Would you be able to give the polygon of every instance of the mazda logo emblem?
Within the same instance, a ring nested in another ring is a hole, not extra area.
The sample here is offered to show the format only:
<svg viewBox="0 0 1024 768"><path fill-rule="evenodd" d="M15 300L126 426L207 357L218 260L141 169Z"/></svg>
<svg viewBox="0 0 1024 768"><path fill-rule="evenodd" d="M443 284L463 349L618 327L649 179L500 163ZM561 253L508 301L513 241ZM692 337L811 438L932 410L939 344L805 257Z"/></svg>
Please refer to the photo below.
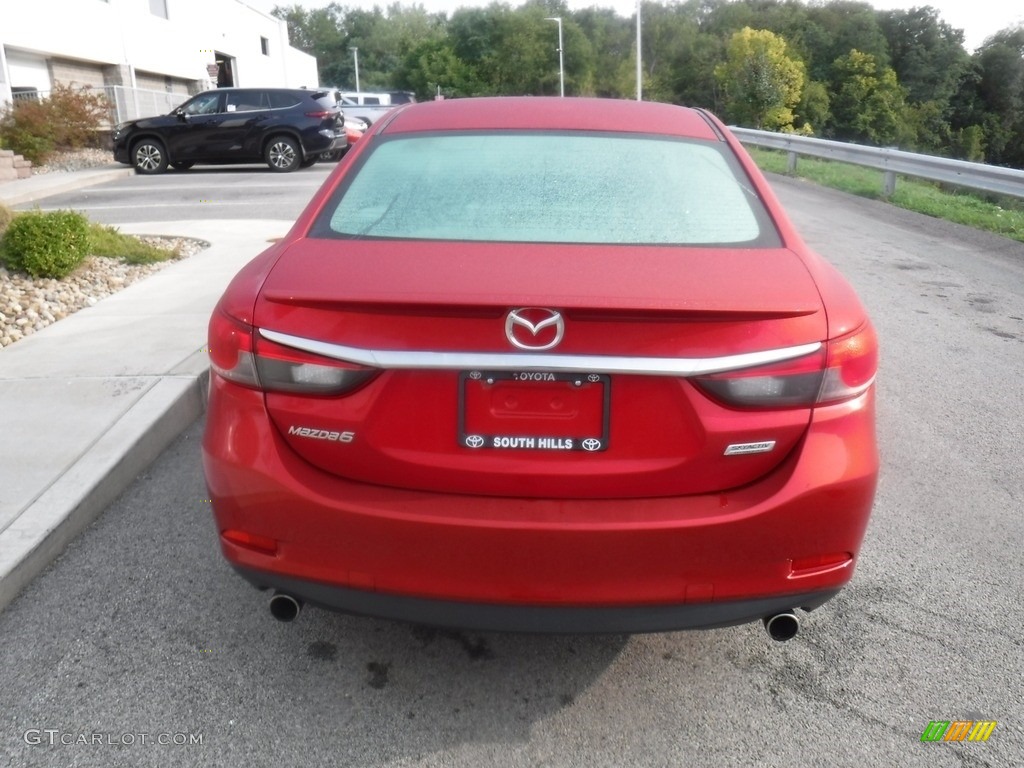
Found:
<svg viewBox="0 0 1024 768"><path fill-rule="evenodd" d="M520 349L532 351L540 351L553 348L561 342L565 329L563 317L559 312L551 309L530 307L511 310L506 317L505 324L506 337L512 345Z"/></svg>

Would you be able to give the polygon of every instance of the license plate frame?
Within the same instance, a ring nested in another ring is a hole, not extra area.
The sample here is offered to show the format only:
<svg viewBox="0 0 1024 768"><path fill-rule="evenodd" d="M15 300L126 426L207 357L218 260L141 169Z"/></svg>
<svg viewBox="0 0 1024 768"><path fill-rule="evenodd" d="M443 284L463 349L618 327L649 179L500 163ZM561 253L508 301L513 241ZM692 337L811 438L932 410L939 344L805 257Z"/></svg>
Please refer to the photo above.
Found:
<svg viewBox="0 0 1024 768"><path fill-rule="evenodd" d="M565 452L598 454L608 450L610 426L611 376L593 372L483 371L460 371L458 388L458 445L473 450L523 451L534 453ZM577 408L577 413L566 416L529 412L521 414L494 406L494 395L501 392L525 395L527 400L543 401L545 397L558 398L563 395ZM549 429L533 427L517 429L517 422L548 423ZM600 414L592 413L595 406L600 408Z"/></svg>

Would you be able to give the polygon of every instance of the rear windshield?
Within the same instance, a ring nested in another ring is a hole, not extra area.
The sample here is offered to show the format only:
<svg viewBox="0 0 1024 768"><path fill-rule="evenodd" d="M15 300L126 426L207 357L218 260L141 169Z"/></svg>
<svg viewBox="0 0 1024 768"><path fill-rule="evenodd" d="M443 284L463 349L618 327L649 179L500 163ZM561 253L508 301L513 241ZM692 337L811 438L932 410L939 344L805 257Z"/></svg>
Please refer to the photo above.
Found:
<svg viewBox="0 0 1024 768"><path fill-rule="evenodd" d="M337 101L333 94L327 93L319 93L314 96L317 103L321 106L327 109L333 109L337 108Z"/></svg>
<svg viewBox="0 0 1024 768"><path fill-rule="evenodd" d="M487 133L418 134L385 139L364 155L321 214L311 233L312 237L611 244L658 244L774 246L780 242L771 221L727 145L654 136L590 133Z"/></svg>

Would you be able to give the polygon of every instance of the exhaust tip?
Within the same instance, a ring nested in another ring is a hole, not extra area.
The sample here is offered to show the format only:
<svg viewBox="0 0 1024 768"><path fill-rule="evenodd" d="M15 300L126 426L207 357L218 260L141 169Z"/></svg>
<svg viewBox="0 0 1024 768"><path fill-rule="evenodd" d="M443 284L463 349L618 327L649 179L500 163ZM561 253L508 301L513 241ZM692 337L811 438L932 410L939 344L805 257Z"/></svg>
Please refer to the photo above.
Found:
<svg viewBox="0 0 1024 768"><path fill-rule="evenodd" d="M763 620L766 631L773 640L781 642L790 640L799 632L799 620L795 613L791 611L785 612L766 617Z"/></svg>
<svg viewBox="0 0 1024 768"><path fill-rule="evenodd" d="M270 601L270 611L273 617L279 621L284 622L290 622L296 619L300 612L302 607L302 601L286 593L279 592L274 594Z"/></svg>

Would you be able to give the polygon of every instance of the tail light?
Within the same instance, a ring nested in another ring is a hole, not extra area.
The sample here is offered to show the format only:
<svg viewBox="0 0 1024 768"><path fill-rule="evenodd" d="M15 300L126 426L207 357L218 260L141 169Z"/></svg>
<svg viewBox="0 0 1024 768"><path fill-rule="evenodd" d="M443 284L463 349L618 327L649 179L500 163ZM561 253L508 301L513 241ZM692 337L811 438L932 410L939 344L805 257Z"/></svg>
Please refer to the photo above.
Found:
<svg viewBox="0 0 1024 768"><path fill-rule="evenodd" d="M836 403L855 398L865 392L874 381L878 360L877 337L869 322L853 333L828 342L817 352L790 361L694 378L694 382L706 393L728 406L746 408L767 408L806 407Z"/></svg>
<svg viewBox="0 0 1024 768"><path fill-rule="evenodd" d="M336 113L327 109L322 111L314 111L306 112L305 115L307 117L319 119L323 119L334 116Z"/></svg>
<svg viewBox="0 0 1024 768"><path fill-rule="evenodd" d="M242 386L270 392L285 392L316 395L340 395L353 391L377 375L378 370L332 360L285 347L258 337L250 325L230 316L219 308L213 312L209 328L209 354L213 371L226 379Z"/></svg>

